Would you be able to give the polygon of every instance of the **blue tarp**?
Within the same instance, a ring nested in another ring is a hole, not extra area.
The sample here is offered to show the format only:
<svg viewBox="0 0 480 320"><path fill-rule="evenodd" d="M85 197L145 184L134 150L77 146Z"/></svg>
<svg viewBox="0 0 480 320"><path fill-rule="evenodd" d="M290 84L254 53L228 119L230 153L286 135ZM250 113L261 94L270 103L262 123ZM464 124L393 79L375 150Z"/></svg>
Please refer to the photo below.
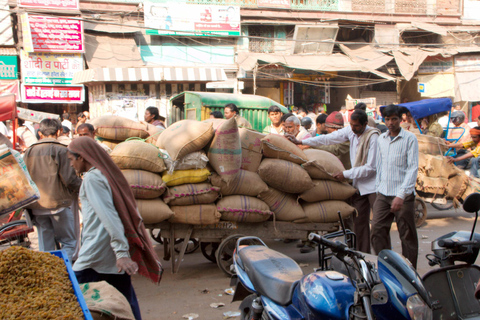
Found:
<svg viewBox="0 0 480 320"><path fill-rule="evenodd" d="M399 104L399 106L407 108L413 117L414 119L418 119L442 112L450 111L452 106L452 100L449 98L438 98L434 99L428 99L405 103ZM381 106L380 109L381 110L386 106Z"/></svg>

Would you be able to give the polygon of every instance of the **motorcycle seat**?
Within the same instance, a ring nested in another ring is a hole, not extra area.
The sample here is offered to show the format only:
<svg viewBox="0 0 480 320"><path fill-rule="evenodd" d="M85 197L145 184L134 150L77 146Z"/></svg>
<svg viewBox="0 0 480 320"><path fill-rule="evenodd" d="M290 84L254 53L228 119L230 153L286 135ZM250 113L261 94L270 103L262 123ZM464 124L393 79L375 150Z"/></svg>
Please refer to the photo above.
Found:
<svg viewBox="0 0 480 320"><path fill-rule="evenodd" d="M244 269L258 293L269 298L278 304L284 306L291 303L294 290L299 281L303 276L303 272L297 263L289 257L283 254L261 245L253 245L241 249L238 253L243 265Z"/></svg>

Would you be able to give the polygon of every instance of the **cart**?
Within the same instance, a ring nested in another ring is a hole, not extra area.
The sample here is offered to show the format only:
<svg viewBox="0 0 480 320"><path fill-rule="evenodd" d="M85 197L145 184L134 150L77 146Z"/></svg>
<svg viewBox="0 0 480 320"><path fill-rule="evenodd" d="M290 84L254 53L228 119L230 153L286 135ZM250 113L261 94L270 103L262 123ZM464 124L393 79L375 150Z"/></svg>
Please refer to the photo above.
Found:
<svg viewBox="0 0 480 320"><path fill-rule="evenodd" d="M164 244L164 260L171 260L171 265L172 273L177 273L181 262L186 252L190 239L199 239L202 249L202 254L209 260L216 263L221 270L226 274L230 276L233 274L229 267L233 264L232 258L237 239L244 236L256 236L262 238L262 240L283 239L307 239L310 232L320 232L325 233L337 231L341 223L304 223L300 224L289 222L269 221L258 223L248 223L225 221L220 221L219 223L205 226L199 225L177 224L166 222L155 224L145 225L146 228L152 230L160 229L157 235L153 234L153 238L158 242ZM178 256L174 246L179 244L177 239L184 239L181 243L181 247L178 251Z"/></svg>

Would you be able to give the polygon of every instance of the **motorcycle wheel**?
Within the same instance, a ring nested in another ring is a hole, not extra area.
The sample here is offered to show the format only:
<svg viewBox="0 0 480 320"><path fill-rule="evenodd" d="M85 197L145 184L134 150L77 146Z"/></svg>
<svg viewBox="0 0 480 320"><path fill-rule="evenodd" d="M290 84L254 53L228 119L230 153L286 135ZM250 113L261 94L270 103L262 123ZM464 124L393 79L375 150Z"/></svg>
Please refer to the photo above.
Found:
<svg viewBox="0 0 480 320"><path fill-rule="evenodd" d="M240 314L241 312L240 319L243 320L248 320L252 319L253 316L251 308L250 308L254 299L257 297L256 294L252 294L248 296L242 301L242 302L240 306ZM264 310L262 313L261 320L271 320L266 311Z"/></svg>
<svg viewBox="0 0 480 320"><path fill-rule="evenodd" d="M229 269L233 263L233 253L235 249L237 241L240 238L244 235L240 235L232 235L224 239L220 244L217 250L215 255L217 264L222 271L228 276L231 277L234 273Z"/></svg>
<svg viewBox="0 0 480 320"><path fill-rule="evenodd" d="M425 202L421 199L416 197L415 202L415 219L416 227L418 228L422 226L425 222L427 218L427 208Z"/></svg>

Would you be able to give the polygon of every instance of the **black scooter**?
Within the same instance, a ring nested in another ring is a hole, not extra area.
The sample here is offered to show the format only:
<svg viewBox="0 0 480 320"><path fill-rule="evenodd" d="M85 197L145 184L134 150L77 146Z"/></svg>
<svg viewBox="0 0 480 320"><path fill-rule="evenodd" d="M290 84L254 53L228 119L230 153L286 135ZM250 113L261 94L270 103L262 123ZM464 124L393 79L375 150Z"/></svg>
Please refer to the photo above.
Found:
<svg viewBox="0 0 480 320"><path fill-rule="evenodd" d="M425 274L422 280L432 303L433 315L433 319L449 320L458 319L480 319L480 300L477 300L474 295L477 283L480 278L480 267L474 264L477 258L480 247L480 234L474 232L478 217L478 212L480 209L480 194L474 193L466 198L463 205L465 211L471 213L475 212L476 216L474 224L471 232L465 231L455 231L440 237L433 241L431 245L433 253L426 256L429 261L430 266L440 265L440 267ZM463 262L460 264L455 264L455 262Z"/></svg>

